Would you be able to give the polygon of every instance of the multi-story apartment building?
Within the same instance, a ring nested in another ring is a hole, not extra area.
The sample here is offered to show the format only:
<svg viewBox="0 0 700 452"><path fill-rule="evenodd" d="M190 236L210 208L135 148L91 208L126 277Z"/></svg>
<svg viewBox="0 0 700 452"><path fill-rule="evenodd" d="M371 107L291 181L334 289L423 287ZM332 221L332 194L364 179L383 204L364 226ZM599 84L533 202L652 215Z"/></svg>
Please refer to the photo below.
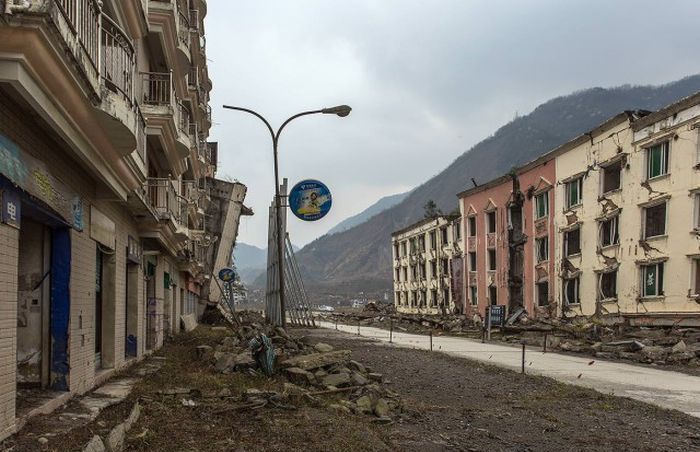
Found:
<svg viewBox="0 0 700 452"><path fill-rule="evenodd" d="M210 278L203 268L212 269L217 247L230 248L236 233L213 237L206 218L216 164L216 146L207 142L211 119L204 33L205 0L46 0L40 1L0 0L0 247L0 440L13 432L35 407L24 395L50 390L60 398L85 392L120 368L162 345L165 336L179 332L181 316L195 316ZM236 202L242 202L246 189L238 187Z"/></svg>
<svg viewBox="0 0 700 452"><path fill-rule="evenodd" d="M461 216L465 232L461 246L465 251L464 268L466 295L465 312L471 316L476 312L483 316L488 305L506 305L512 311L523 306L531 316L549 310L556 284L554 258L554 212L557 205L553 193L556 181L555 166L552 155L547 155L517 169L510 174L458 194Z"/></svg>
<svg viewBox="0 0 700 452"><path fill-rule="evenodd" d="M460 246L461 228L459 217L442 215L432 218L427 218L392 234L394 293L394 301L397 311L405 313L420 313L433 314L453 312L456 307L459 311L463 304L460 298L462 292L461 285L461 258L462 254ZM455 269L457 274L452 274Z"/></svg>

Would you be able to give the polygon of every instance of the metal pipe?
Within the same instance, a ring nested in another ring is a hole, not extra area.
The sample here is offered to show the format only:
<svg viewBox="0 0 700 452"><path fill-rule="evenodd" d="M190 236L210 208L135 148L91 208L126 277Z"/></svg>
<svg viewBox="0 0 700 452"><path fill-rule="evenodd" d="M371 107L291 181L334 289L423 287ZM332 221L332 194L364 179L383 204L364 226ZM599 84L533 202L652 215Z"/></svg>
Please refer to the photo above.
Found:
<svg viewBox="0 0 700 452"><path fill-rule="evenodd" d="M525 374L525 345L523 342L522 346L521 365L521 373L524 374Z"/></svg>

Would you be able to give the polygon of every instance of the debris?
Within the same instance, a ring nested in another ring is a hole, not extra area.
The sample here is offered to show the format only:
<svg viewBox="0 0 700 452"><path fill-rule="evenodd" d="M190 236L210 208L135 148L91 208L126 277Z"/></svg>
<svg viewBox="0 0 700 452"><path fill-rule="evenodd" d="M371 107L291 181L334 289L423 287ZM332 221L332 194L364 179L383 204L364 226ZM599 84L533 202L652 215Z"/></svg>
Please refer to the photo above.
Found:
<svg viewBox="0 0 700 452"><path fill-rule="evenodd" d="M330 374L323 378L322 382L324 386L328 387L329 386L339 387L349 385L351 381L351 378L349 374L345 372L340 372L338 373Z"/></svg>
<svg viewBox="0 0 700 452"><path fill-rule="evenodd" d="M330 352L334 350L333 347L327 344L323 343L317 343L314 347L315 350L321 353L326 353Z"/></svg>
<svg viewBox="0 0 700 452"><path fill-rule="evenodd" d="M390 410L389 406L386 400L382 398L381 398L379 399L378 399L374 408L374 413L379 417L385 417L389 414Z"/></svg>
<svg viewBox="0 0 700 452"><path fill-rule="evenodd" d="M275 352L271 341L266 335L261 333L257 337L250 340L249 347L258 366L261 369L269 376L273 375L274 369ZM274 330L276 331L280 330L283 332L285 331L279 327Z"/></svg>
<svg viewBox="0 0 700 452"><path fill-rule="evenodd" d="M342 350L325 353L316 353L304 355L301 355L288 359L281 363L282 367L297 367L306 370L311 370L330 365L335 364L348 362L351 354L350 350Z"/></svg>
<svg viewBox="0 0 700 452"><path fill-rule="evenodd" d="M192 407L196 406L196 404L193 400L189 399L184 399L184 397L181 401L182 405L184 406L188 406Z"/></svg>
<svg viewBox="0 0 700 452"><path fill-rule="evenodd" d="M685 341L681 340L673 346L671 350L671 353L675 354L676 353L682 353L687 351L687 347Z"/></svg>

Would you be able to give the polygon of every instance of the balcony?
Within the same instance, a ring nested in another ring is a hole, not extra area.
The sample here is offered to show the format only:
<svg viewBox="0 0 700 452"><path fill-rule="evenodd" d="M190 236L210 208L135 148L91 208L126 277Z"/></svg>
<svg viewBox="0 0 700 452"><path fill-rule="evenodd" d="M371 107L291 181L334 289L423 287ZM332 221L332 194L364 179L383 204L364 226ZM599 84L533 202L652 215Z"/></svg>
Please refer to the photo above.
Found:
<svg viewBox="0 0 700 452"><path fill-rule="evenodd" d="M187 87L183 84L191 64L191 43L189 19L186 15L190 10L184 9L179 0L150 0L148 8L148 19L151 38L155 45L161 48L166 60L168 67L174 71L175 75L174 81L178 88L178 92L182 94Z"/></svg>
<svg viewBox="0 0 700 452"><path fill-rule="evenodd" d="M166 178L148 178L146 184L147 198L158 219L168 225L176 240L184 240L188 238L187 221L187 205L186 200L177 193L176 181Z"/></svg>
<svg viewBox="0 0 700 452"><path fill-rule="evenodd" d="M184 161L189 154L189 137L181 131L180 123L182 114L175 95L173 81L172 72L163 73L144 72L140 73L141 86L141 109L148 125L146 130L148 136L158 141L152 143L154 148L158 149L162 155L156 155L162 167L168 168L171 174L176 175L182 174L186 169Z"/></svg>

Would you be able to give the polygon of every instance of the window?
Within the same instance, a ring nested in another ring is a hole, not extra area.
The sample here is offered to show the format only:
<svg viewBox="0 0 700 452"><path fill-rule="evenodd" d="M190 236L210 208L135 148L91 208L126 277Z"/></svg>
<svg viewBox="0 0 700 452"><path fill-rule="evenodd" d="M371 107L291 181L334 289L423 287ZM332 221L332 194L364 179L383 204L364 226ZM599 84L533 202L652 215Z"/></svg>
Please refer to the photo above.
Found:
<svg viewBox="0 0 700 452"><path fill-rule="evenodd" d="M547 306L549 303L549 285L547 281L542 282L538 282L536 285L537 293L537 302L538 306Z"/></svg>
<svg viewBox="0 0 700 452"><path fill-rule="evenodd" d="M566 195L566 207L571 208L575 206L580 205L582 200L582 187L583 179L584 178L580 177L576 179L566 183L565 187Z"/></svg>
<svg viewBox="0 0 700 452"><path fill-rule="evenodd" d="M580 227L575 229L571 230L564 233L565 256L570 256L578 254L581 252L580 241Z"/></svg>
<svg viewBox="0 0 700 452"><path fill-rule="evenodd" d="M693 228L697 230L698 229L700 229L700 193L696 193L695 195L694 193L694 203L695 209L693 223Z"/></svg>
<svg viewBox="0 0 700 452"><path fill-rule="evenodd" d="M397 305L401 305L401 293L397 291L396 293L395 291L395 304Z"/></svg>
<svg viewBox="0 0 700 452"><path fill-rule="evenodd" d="M420 264L420 269L421 279L426 279L427 275L427 262L421 265Z"/></svg>
<svg viewBox="0 0 700 452"><path fill-rule="evenodd" d="M402 251L401 254L402 256L406 256L407 252L407 248L406 241L405 241L401 243L401 247Z"/></svg>
<svg viewBox="0 0 700 452"><path fill-rule="evenodd" d="M437 273L437 261L435 260L433 260L430 262L431 266L431 275L433 278L436 277Z"/></svg>
<svg viewBox="0 0 700 452"><path fill-rule="evenodd" d="M497 289L496 287L492 285L493 286L489 286L489 299L490 305L497 305Z"/></svg>
<svg viewBox="0 0 700 452"><path fill-rule="evenodd" d="M425 290L421 290L420 295L421 296L420 301L420 306L423 307L427 306L427 291Z"/></svg>
<svg viewBox="0 0 700 452"><path fill-rule="evenodd" d="M564 290L565 300L566 304L570 305L575 304L580 304L579 291L580 284L580 280L579 276L574 278L564 280Z"/></svg>
<svg viewBox="0 0 700 452"><path fill-rule="evenodd" d="M600 224L600 246L603 247L619 244L618 223L618 216L602 221Z"/></svg>
<svg viewBox="0 0 700 452"><path fill-rule="evenodd" d="M399 245L400 244L396 243L394 245L394 254L395 258L399 258L400 257L399 250Z"/></svg>
<svg viewBox="0 0 700 452"><path fill-rule="evenodd" d="M454 223L454 232L455 240L460 240L461 238L461 220Z"/></svg>
<svg viewBox="0 0 700 452"><path fill-rule="evenodd" d="M666 202L650 207L644 208L644 239L666 234Z"/></svg>
<svg viewBox="0 0 700 452"><path fill-rule="evenodd" d="M647 155L647 178L650 179L667 174L668 172L669 146L669 142L665 140L665 142L657 144L646 149Z"/></svg>
<svg viewBox="0 0 700 452"><path fill-rule="evenodd" d="M418 238L418 243L419 249L421 252L425 252L426 248L425 243L425 237L426 236L422 235Z"/></svg>
<svg viewBox="0 0 700 452"><path fill-rule="evenodd" d="M477 271L477 256L476 252L469 252L469 271Z"/></svg>
<svg viewBox="0 0 700 452"><path fill-rule="evenodd" d="M475 286L470 286L470 300L472 305L476 305L478 304L477 293L477 287Z"/></svg>
<svg viewBox="0 0 700 452"><path fill-rule="evenodd" d="M411 306L414 307L416 306L417 302L417 293L416 291L412 291L411 294Z"/></svg>
<svg viewBox="0 0 700 452"><path fill-rule="evenodd" d="M414 280L418 279L418 276L417 269L416 265L412 265L414 266L411 266L411 271L412 279Z"/></svg>
<svg viewBox="0 0 700 452"><path fill-rule="evenodd" d="M435 307L438 303L437 295L437 291L436 289L432 289L431 292L431 306Z"/></svg>
<svg viewBox="0 0 700 452"><path fill-rule="evenodd" d="M648 297L663 296L664 294L663 288L664 278L664 262L642 266L642 297Z"/></svg>
<svg viewBox="0 0 700 452"><path fill-rule="evenodd" d="M448 243L448 231L446 227L442 227L444 228L441 228L442 245L444 245Z"/></svg>
<svg viewBox="0 0 700 452"><path fill-rule="evenodd" d="M432 230L429 235L430 247L431 250L436 250L437 246L437 244L436 231Z"/></svg>
<svg viewBox="0 0 700 452"><path fill-rule="evenodd" d="M692 273L691 289L690 294L696 297L700 296L700 258L694 258L692 264L693 264Z"/></svg>
<svg viewBox="0 0 700 452"><path fill-rule="evenodd" d="M443 292L443 304L445 305L449 305L450 301L450 289L444 289Z"/></svg>
<svg viewBox="0 0 700 452"><path fill-rule="evenodd" d="M406 281L408 280L408 267L403 267L403 280Z"/></svg>
<svg viewBox="0 0 700 452"><path fill-rule="evenodd" d="M401 269L397 268L395 270L395 281L400 281L400 270Z"/></svg>
<svg viewBox="0 0 700 452"><path fill-rule="evenodd" d="M549 193L545 192L535 196L535 218L538 219L548 216L549 212L549 196L548 198Z"/></svg>
<svg viewBox="0 0 700 452"><path fill-rule="evenodd" d="M449 260L447 259L442 259L442 270L445 275L449 275L450 271L449 266Z"/></svg>
<svg viewBox="0 0 700 452"><path fill-rule="evenodd" d="M599 277L600 278L599 285L600 295L602 299L612 299L617 298L616 284L617 278L617 270L610 272L601 273Z"/></svg>
<svg viewBox="0 0 700 452"><path fill-rule="evenodd" d="M536 248L537 262L543 262L548 260L548 252L549 250L548 237L544 237L536 239L535 244Z"/></svg>
<svg viewBox="0 0 700 452"><path fill-rule="evenodd" d="M486 212L487 229L487 233L495 233L496 231L496 211Z"/></svg>
<svg viewBox="0 0 700 452"><path fill-rule="evenodd" d="M497 266L496 257L496 250L494 249L489 249L488 252L488 269L492 271L495 271Z"/></svg>
<svg viewBox="0 0 700 452"><path fill-rule="evenodd" d="M415 254L417 250L415 238L410 238L412 239L409 239L410 248L410 252L411 254Z"/></svg>
<svg viewBox="0 0 700 452"><path fill-rule="evenodd" d="M618 160L617 162L613 163L602 168L602 193L604 194L620 188L621 186L621 179L622 161Z"/></svg>
<svg viewBox="0 0 700 452"><path fill-rule="evenodd" d="M470 237L472 237L476 236L477 232L477 224L476 217L471 215L468 219L468 233Z"/></svg>

